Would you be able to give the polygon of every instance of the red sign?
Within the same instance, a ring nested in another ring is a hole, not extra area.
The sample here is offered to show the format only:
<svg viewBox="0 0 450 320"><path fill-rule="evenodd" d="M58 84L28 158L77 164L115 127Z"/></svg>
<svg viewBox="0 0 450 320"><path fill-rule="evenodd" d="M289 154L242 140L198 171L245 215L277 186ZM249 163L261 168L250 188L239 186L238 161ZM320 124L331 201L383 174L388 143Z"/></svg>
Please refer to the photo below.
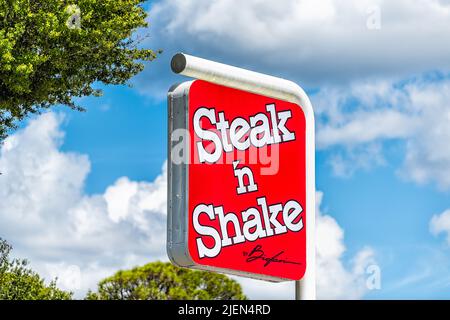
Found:
<svg viewBox="0 0 450 320"><path fill-rule="evenodd" d="M172 261L180 265L235 274L276 281L301 279L305 273L306 263L306 159L305 155L306 125L305 116L300 105L199 80L181 86L177 93L172 95L169 124L171 131L185 127L187 131L184 141L171 138L171 163L169 167L169 180L173 185L169 193L169 236L168 251ZM185 159L187 163L181 164L173 163L180 143L186 148ZM177 232L184 236L173 234Z"/></svg>

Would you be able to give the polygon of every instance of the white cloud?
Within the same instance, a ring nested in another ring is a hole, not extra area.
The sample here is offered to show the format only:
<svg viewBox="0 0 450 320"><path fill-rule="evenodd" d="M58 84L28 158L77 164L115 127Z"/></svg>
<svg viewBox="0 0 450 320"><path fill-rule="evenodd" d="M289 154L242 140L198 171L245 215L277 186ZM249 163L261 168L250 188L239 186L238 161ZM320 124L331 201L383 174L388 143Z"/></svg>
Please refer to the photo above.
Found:
<svg viewBox="0 0 450 320"><path fill-rule="evenodd" d="M318 131L317 138L319 148L325 148L336 144L357 145L380 140L402 138L407 138L414 132L418 124L418 119L410 117L398 111L390 110L376 110L365 112L356 112L347 117L349 118L342 126L326 125L322 126Z"/></svg>
<svg viewBox="0 0 450 320"><path fill-rule="evenodd" d="M61 288L75 291L77 297L82 297L89 288L94 289L98 281L122 268L127 268L158 259L167 260L165 252L166 212L166 165L161 175L152 182L134 182L125 177L119 179L102 194L86 195L83 190L85 179L90 169L89 160L86 156L59 150L64 135L60 128L62 117L51 113L46 113L35 119L24 129L9 137L1 148L0 163L2 174L0 178L0 235L14 244L16 256L29 258L33 266L48 279L58 277ZM373 260L373 253L369 250L364 250L357 254L349 270L342 261L345 248L343 241L343 231L332 217L317 211L318 252L318 292L320 298L361 298L366 291L363 286L365 265ZM278 285L240 278L246 292L252 298L292 298L293 291L292 282ZM318 207L321 202L322 194L318 192Z"/></svg>
<svg viewBox="0 0 450 320"><path fill-rule="evenodd" d="M317 144L319 149L323 149L337 145L355 146L367 143L389 139L403 139L411 137L417 130L420 125L419 113L422 109L413 105L409 92L410 88L423 85L424 81L414 79L409 81L409 85L401 85L401 81L389 80L370 80L354 82L345 87L333 86L325 86L311 97L318 122L317 127Z"/></svg>
<svg viewBox="0 0 450 320"><path fill-rule="evenodd" d="M50 275L51 279L57 279L58 287L63 290L67 290L73 292L81 289L82 285L82 276L80 268L78 265L69 265L63 262L55 264L49 264L45 266L48 274Z"/></svg>
<svg viewBox="0 0 450 320"><path fill-rule="evenodd" d="M446 234L446 239L449 246L450 246L450 210L445 211L439 215L434 215L430 221L430 230L432 234L436 236L442 233Z"/></svg>
<svg viewBox="0 0 450 320"><path fill-rule="evenodd" d="M373 250L367 247L358 252L352 260L351 266L347 267L343 261L343 256L346 250L344 243L344 232L333 217L323 214L320 209L322 202L323 192L317 192L316 225L316 238L317 242L316 251L316 259L317 295L318 299L361 299L368 291L366 284L366 269L368 265L375 264L375 255ZM249 279L239 278L244 290L251 298L258 299L292 299L294 296L294 284L291 282L275 284L269 284L266 282Z"/></svg>
<svg viewBox="0 0 450 320"><path fill-rule="evenodd" d="M79 298L89 288L94 289L98 280L111 274L119 269L141 264L158 259L165 259L166 183L166 171L164 167L161 175L152 182L134 182L125 177L117 180L113 185L109 186L104 194L90 195L84 194L84 182L90 170L90 164L87 156L68 152L63 152L59 150L64 135L60 128L62 117L51 113L46 113L34 120L23 130L18 132L7 139L1 149L0 160L0 235L10 241L14 246L16 255L29 258L33 266L48 279L60 276L64 288L76 290Z"/></svg>
<svg viewBox="0 0 450 320"><path fill-rule="evenodd" d="M441 189L450 189L450 150L449 146L450 136L450 79L439 83L413 85L408 87L407 91L410 97L412 110L418 110L417 114L420 120L419 128L411 138L407 140L407 147L404 172L407 177L419 183L436 182Z"/></svg>
<svg viewBox="0 0 450 320"><path fill-rule="evenodd" d="M399 77L431 70L450 68L450 48L444 40L450 38L450 3L437 0L352 0L282 0L274 2L259 0L240 1L236 0L161 0L153 4L150 10L151 36L148 44L152 47L165 49L165 53L150 65L149 70L138 78L145 84L141 87L143 92L159 95L167 90L170 84L167 80L170 56L177 51L181 51L219 61L287 77L307 87L312 87L329 83L343 83L356 79L384 76ZM379 7L381 20L379 30L370 30L366 23L373 17L371 10Z"/></svg>
<svg viewBox="0 0 450 320"><path fill-rule="evenodd" d="M374 81L353 83L346 89L325 87L312 97L317 116L317 145L320 150L338 147L344 148L331 156L332 168L337 175L344 176L361 168L369 168L374 165L384 164L382 142L398 140L406 144L404 164L399 173L406 179L422 184L432 182L437 184L440 189L450 189L450 149L447 144L450 139L450 79L447 75L425 74L419 77L400 81Z"/></svg>
<svg viewBox="0 0 450 320"><path fill-rule="evenodd" d="M383 155L381 143L369 143L364 145L352 146L348 146L341 152L335 152L330 156L329 163L331 166L333 173L337 176L343 178L350 178L357 170L369 170L377 166L381 166L386 164L386 161Z"/></svg>
<svg viewBox="0 0 450 320"><path fill-rule="evenodd" d="M375 264L374 251L367 247L356 253L350 268L346 268L343 262L343 255L346 251L344 243L344 232L333 217L323 214L320 209L322 201L323 194L319 191L317 194L316 222L317 226L316 234L317 246L317 285L318 297L322 299L358 299L363 297L368 290L366 286L366 269L368 265Z"/></svg>

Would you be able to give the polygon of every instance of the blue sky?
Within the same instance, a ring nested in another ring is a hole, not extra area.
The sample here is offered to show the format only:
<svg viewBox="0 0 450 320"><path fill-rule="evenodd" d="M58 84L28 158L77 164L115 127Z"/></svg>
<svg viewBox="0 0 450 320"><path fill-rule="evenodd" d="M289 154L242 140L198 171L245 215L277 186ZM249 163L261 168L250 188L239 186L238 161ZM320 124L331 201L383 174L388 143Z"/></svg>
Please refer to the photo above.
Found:
<svg viewBox="0 0 450 320"><path fill-rule="evenodd" d="M450 214L444 214L450 207L450 69L450 46L444 41L450 37L450 4L446 1L399 1L394 4L387 1L325 1L320 6L313 1L286 0L270 3L254 0L246 2L160 0L148 5L151 25L149 41L143 45L165 51L156 61L147 64L144 72L132 80L133 86L102 87L105 94L99 98L84 98L79 101L88 110L82 114L60 106L51 113L25 123L1 151L0 162L6 169L0 196L0 234L5 233L17 249L17 254L29 257L33 265L46 276L67 275L74 281L61 284L82 294L104 276L116 270L156 259L166 259L163 246L165 190L163 166L167 158L167 117L165 95L170 84L187 80L170 72L169 63L172 54L179 51L294 80L304 87L311 96L317 119L317 189L324 194L320 203L321 227L330 248L321 249L319 296L326 298L409 299L450 299L450 242L446 240L450 233ZM274 286L271 295L261 295L268 284L241 279L247 294L257 298L290 298L289 285ZM18 208L52 223L43 225L45 235L28 226L20 227L11 215L24 215ZM381 289L373 290L366 289L364 268L370 264L379 265L381 272ZM20 191L43 184L48 183L48 193L25 197ZM60 244L58 229L69 225L74 239ZM43 154L42 161L33 157L33 145L38 145ZM42 176L36 178L30 172L42 169ZM23 185L12 186L13 179L23 181ZM433 216L440 218L436 224L432 223ZM146 198L153 200L152 204L144 203ZM116 244L124 244L120 251Z"/></svg>
<svg viewBox="0 0 450 320"><path fill-rule="evenodd" d="M89 155L92 166L92 171L87 180L86 189L87 193L100 193L120 176L127 176L134 180L153 180L161 171L161 166L167 158L167 132L166 103L153 101L126 86L104 88L104 95L100 98L86 98L81 103L86 106L88 111L80 113L63 110L67 115L65 129L67 136L62 150L78 151Z"/></svg>

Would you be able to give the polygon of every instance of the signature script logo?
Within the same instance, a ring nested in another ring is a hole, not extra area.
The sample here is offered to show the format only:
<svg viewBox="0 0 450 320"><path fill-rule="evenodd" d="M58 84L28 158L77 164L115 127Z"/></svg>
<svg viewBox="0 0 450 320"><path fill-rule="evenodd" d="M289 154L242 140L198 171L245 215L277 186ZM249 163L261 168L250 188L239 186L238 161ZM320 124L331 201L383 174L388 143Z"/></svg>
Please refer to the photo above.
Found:
<svg viewBox="0 0 450 320"><path fill-rule="evenodd" d="M249 252L243 252L243 255L248 258L246 258L246 262L249 263L260 260L265 262L264 263L264 267L268 267L271 263L275 263L292 264L301 265L302 263L287 260L287 259L281 257L284 252L285 251L281 251L271 256L267 256L263 250L262 246L261 245L257 245Z"/></svg>

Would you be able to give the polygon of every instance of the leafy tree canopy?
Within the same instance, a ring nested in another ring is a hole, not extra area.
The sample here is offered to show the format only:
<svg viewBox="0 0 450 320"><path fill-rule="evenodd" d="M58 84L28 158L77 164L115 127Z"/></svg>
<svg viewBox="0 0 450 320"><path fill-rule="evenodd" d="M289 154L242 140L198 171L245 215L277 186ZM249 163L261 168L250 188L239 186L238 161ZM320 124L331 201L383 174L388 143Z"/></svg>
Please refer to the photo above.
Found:
<svg viewBox="0 0 450 320"><path fill-rule="evenodd" d="M246 299L241 287L237 282L224 275L215 273L179 268L169 263L155 262L129 270L118 272L112 276L101 281L98 285L98 293L88 292L86 299L93 300L145 300L156 299L160 300L169 299L216 300L239 300Z"/></svg>
<svg viewBox="0 0 450 320"><path fill-rule="evenodd" d="M47 286L37 273L28 268L28 262L25 260L20 260L16 259L10 260L9 255L12 248L6 241L0 238L0 300L66 300L71 299L73 293L62 291L56 287L56 281L53 281Z"/></svg>
<svg viewBox="0 0 450 320"><path fill-rule="evenodd" d="M100 95L102 91L92 88L95 81L107 84L124 84L134 75L143 69L142 61L151 61L157 56L153 50L138 48L139 39L132 39L133 32L139 28L147 26L145 10L141 6L145 0L0 0L0 143L17 123L31 113L38 112L53 105L62 104L72 108L82 110L74 101L74 97Z"/></svg>

